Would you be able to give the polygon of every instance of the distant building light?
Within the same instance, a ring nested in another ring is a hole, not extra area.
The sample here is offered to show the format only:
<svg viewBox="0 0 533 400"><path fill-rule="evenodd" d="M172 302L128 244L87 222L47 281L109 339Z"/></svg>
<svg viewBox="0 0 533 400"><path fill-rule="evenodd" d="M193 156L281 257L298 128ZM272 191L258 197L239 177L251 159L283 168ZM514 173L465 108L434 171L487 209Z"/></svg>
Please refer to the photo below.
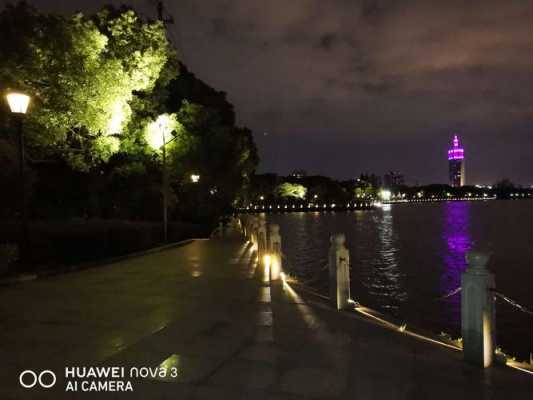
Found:
<svg viewBox="0 0 533 400"><path fill-rule="evenodd" d="M390 201L391 197L392 197L392 193L388 190L381 190L380 192L380 196L381 200L386 201Z"/></svg>

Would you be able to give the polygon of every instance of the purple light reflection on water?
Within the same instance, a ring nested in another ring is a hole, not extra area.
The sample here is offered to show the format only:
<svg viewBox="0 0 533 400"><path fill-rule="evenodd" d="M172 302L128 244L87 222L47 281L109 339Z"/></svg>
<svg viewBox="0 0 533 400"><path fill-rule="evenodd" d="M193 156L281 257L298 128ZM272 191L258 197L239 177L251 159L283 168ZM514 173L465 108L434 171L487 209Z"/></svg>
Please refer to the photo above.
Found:
<svg viewBox="0 0 533 400"><path fill-rule="evenodd" d="M461 285L461 273L466 270L467 266L465 258L466 253L472 248L472 242L470 230L470 209L471 205L468 201L461 202L450 201L444 204L442 240L443 239L445 243L445 249L443 255L443 270L440 279L440 289L441 295L445 295ZM444 300L447 305L444 317L456 327L460 327L460 295L455 295Z"/></svg>

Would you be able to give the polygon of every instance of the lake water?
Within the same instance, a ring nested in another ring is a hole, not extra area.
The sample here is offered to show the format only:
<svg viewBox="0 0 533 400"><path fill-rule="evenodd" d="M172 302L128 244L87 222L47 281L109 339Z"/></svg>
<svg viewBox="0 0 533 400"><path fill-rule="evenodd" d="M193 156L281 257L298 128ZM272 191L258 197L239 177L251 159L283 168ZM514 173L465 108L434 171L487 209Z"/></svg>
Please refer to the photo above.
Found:
<svg viewBox="0 0 533 400"><path fill-rule="evenodd" d="M286 260L284 267L288 272L322 292L327 293L327 271L323 269L327 262L330 235L337 232L345 234L350 252L352 298L365 305L420 327L429 329L437 333L443 331L455 337L460 337L460 293L444 300L437 299L459 287L461 274L466 268L465 253L474 247L492 253L488 268L496 275L496 290L532 310L533 308L533 201L464 201L433 203L395 204L371 211L318 212L270 214L266 217L270 223L279 223L283 241L283 250ZM533 352L533 316L521 312L498 299L497 306L497 343L505 351L524 360Z"/></svg>

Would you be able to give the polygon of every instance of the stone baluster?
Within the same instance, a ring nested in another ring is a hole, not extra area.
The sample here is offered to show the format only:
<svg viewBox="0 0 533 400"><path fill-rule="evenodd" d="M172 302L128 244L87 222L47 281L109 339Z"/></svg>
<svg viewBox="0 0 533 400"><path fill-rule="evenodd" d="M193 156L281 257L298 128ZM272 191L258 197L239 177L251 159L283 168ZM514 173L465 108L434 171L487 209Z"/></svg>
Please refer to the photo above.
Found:
<svg viewBox="0 0 533 400"><path fill-rule="evenodd" d="M255 217L252 215L248 214L247 217L247 238L253 245L254 241L254 233Z"/></svg>
<svg viewBox="0 0 533 400"><path fill-rule="evenodd" d="M349 252L345 245L345 234L336 234L331 236L330 240L331 244L329 251L328 263L329 269L329 291L330 301L337 310L345 309L349 307L350 291L349 258Z"/></svg>
<svg viewBox="0 0 533 400"><path fill-rule="evenodd" d="M268 246L270 253L270 279L274 281L275 280L279 280L282 269L282 257L281 236L279 232L279 225L275 224L271 224L269 231L269 246Z"/></svg>
<svg viewBox="0 0 533 400"><path fill-rule="evenodd" d="M251 228L252 242L256 247L256 251L257 250L258 242L258 237L259 221L257 217L256 216L252 216Z"/></svg>
<svg viewBox="0 0 533 400"><path fill-rule="evenodd" d="M268 250L267 237L267 230L266 221L262 218L258 220L257 238L258 254L259 260L261 260L262 261Z"/></svg>
<svg viewBox="0 0 533 400"><path fill-rule="evenodd" d="M495 341L495 308L493 291L495 287L494 275L485 268L490 256L487 254L471 251L466 256L468 269L462 273L461 282L462 291L461 296L461 321L463 344L463 352L465 361L481 367L489 367L492 363L494 357Z"/></svg>
<svg viewBox="0 0 533 400"><path fill-rule="evenodd" d="M242 236L244 241L248 241L247 230L247 215L243 215L240 219L241 228Z"/></svg>

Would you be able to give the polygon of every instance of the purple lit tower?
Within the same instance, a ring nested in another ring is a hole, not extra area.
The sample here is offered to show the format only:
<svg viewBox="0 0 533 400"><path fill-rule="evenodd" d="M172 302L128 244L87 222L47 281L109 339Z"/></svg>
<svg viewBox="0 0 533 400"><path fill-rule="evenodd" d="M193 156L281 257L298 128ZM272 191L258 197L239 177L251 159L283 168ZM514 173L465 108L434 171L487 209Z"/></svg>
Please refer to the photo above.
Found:
<svg viewBox="0 0 533 400"><path fill-rule="evenodd" d="M464 149L460 145L459 140L457 135L454 135L452 147L448 151L449 177L449 182L450 186L455 187L462 187L465 183L465 168Z"/></svg>

